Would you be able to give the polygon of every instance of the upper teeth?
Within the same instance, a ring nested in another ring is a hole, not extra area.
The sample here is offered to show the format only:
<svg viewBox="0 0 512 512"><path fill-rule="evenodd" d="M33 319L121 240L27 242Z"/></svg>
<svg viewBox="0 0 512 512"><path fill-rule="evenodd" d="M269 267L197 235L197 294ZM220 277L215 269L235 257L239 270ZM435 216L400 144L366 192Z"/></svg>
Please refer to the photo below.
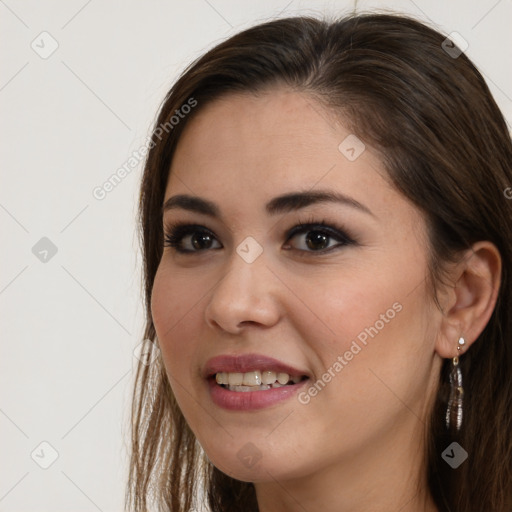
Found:
<svg viewBox="0 0 512 512"><path fill-rule="evenodd" d="M219 372L216 375L216 382L221 385L240 386L258 386L262 384L267 385L273 384L277 381L279 384L283 385L287 384L291 379L293 383L299 383L302 377L298 376L290 377L290 375L286 373L279 373L272 371L258 371L260 370L243 373Z"/></svg>

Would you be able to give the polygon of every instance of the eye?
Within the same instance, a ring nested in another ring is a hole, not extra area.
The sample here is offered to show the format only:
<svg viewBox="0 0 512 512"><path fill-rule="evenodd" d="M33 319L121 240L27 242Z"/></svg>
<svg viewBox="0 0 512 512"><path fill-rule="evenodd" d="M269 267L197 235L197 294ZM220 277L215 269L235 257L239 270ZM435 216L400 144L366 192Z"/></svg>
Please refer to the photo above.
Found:
<svg viewBox="0 0 512 512"><path fill-rule="evenodd" d="M325 221L315 222L311 221L306 223L301 222L289 231L286 236L286 241L306 235L299 247L294 247L287 243L282 247L286 250L292 249L300 253L315 253L322 254L343 246L356 244L341 228L334 227ZM223 247L212 232L203 226L183 223L179 223L166 226L164 247L173 247L178 253L190 254L202 252L211 249L219 249Z"/></svg>
<svg viewBox="0 0 512 512"><path fill-rule="evenodd" d="M311 222L304 224L302 223L293 228L288 234L288 241L294 238L302 240L297 250L304 252L311 252L322 253L329 252L333 249L343 246L351 245L356 243L341 229L331 226L324 220L319 222ZM287 249L291 246L289 243L283 248Z"/></svg>
<svg viewBox="0 0 512 512"><path fill-rule="evenodd" d="M164 246L173 247L177 252L184 253L194 253L208 249L217 249L222 247L218 242L212 232L201 226L190 224L175 224L167 229ZM215 247L214 245L216 241L218 245Z"/></svg>

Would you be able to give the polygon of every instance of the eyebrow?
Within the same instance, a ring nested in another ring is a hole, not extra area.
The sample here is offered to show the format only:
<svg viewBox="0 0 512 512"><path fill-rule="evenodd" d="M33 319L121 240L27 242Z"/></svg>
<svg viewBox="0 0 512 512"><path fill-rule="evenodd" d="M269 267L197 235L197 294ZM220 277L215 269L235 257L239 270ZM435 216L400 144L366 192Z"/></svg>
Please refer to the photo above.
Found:
<svg viewBox="0 0 512 512"><path fill-rule="evenodd" d="M267 203L265 207L267 214L274 215L285 213L301 209L310 205L320 203L338 203L358 210L375 217L369 208L356 200L344 194L327 190L294 192L275 197ZM184 194L179 194L171 197L165 201L162 207L162 214L171 209L181 209L206 215L211 217L221 219L221 213L219 207L213 202L197 196L193 196Z"/></svg>

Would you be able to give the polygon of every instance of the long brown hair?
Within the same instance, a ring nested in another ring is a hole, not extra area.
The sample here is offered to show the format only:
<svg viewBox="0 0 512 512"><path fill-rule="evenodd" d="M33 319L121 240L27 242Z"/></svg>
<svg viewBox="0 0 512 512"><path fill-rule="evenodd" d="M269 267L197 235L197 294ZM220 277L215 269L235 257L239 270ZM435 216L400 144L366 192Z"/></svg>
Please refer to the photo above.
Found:
<svg viewBox="0 0 512 512"><path fill-rule="evenodd" d="M329 22L307 17L295 17L268 22L243 31L210 50L187 69L167 94L156 122L142 180L140 198L140 224L143 255L146 316L145 338L157 342L150 307L151 291L163 249L162 205L172 157L184 127L209 102L231 92L253 93L279 85L309 94L349 123L351 131L381 152L391 183L422 212L428 224L431 296L436 297L436 285L443 277L444 264L479 240L490 240L499 249L503 261L501 285L495 309L483 332L461 359L465 388L464 426L457 435L447 431L444 422L448 360L444 362L439 378L439 388L431 414L425 456L429 489L440 511L456 512L508 512L512 504L512 290L510 281L512 268L512 203L504 193L512 184L512 146L506 123L480 73L463 53L459 55L440 33L410 18L398 15L355 15ZM253 484L235 480L216 469L205 456L177 406L160 357L154 364L138 364L132 406L132 452L126 502L131 511L143 512L154 502L159 510L181 512L196 506L195 497L202 487L212 512L258 511ZM452 441L457 441L469 454L467 461L454 470L440 456Z"/></svg>

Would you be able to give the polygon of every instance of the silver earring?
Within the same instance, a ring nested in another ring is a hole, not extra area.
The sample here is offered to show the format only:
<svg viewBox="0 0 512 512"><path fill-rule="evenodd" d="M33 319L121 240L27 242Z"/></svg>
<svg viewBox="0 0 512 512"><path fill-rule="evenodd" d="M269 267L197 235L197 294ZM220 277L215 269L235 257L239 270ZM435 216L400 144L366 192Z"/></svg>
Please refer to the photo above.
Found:
<svg viewBox="0 0 512 512"><path fill-rule="evenodd" d="M459 356L457 355L452 360L452 365L449 376L450 388L450 392L446 415L446 426L448 430L453 426L457 432L461 429L463 415L463 395L464 393L462 379L462 373L459 364ZM465 344L464 338L460 337L458 341L457 350L459 355Z"/></svg>

